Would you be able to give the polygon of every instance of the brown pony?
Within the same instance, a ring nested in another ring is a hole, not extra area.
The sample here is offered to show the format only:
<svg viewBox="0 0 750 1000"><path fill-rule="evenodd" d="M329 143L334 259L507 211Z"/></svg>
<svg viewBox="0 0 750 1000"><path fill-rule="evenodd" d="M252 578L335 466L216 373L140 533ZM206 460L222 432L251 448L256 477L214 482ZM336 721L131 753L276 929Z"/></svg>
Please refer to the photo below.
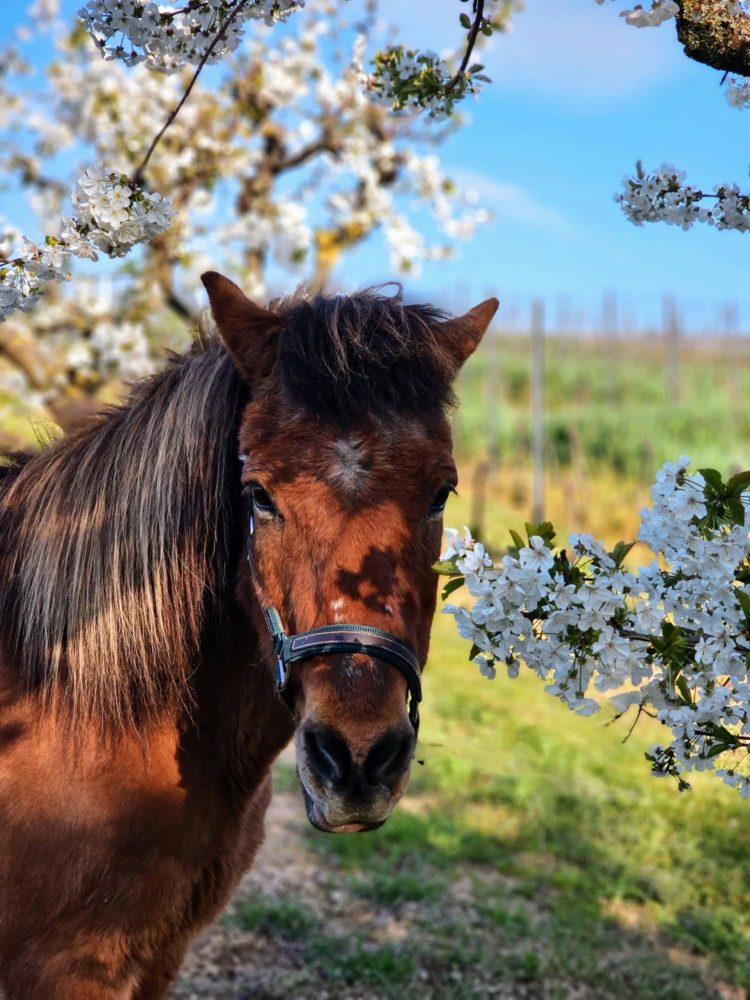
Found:
<svg viewBox="0 0 750 1000"><path fill-rule="evenodd" d="M407 711L407 678L386 659L364 653L322 653L293 666L283 700L275 690L273 648L262 610L274 606L289 634L342 622L384 630L426 660L437 585L430 568L439 551L442 508L456 481L446 409L457 370L477 345L496 308L493 298L453 321L428 306L403 306L399 298L366 291L347 297L294 297L266 310L251 303L230 280L209 272L204 279L222 341L206 336L162 373L134 387L128 401L32 456L12 458L0 473L0 992L10 1000L144 1000L163 996L194 933L218 914L258 851L271 792L270 764L296 731L298 768L310 821L325 831L366 831L383 823L405 790L416 734ZM249 538L248 503L255 526Z"/></svg>

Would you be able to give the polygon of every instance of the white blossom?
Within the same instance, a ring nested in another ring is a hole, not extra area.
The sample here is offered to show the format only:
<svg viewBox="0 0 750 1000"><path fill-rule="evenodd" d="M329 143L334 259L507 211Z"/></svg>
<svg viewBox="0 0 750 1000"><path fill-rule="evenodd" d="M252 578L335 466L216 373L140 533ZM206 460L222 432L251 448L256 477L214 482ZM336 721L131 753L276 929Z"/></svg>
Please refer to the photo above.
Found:
<svg viewBox="0 0 750 1000"><path fill-rule="evenodd" d="M750 81L744 80L734 76L730 76L726 81L725 95L726 99L730 106L739 110L750 108Z"/></svg>
<svg viewBox="0 0 750 1000"><path fill-rule="evenodd" d="M617 712L646 707L671 731L671 742L648 753L655 775L674 774L686 788L684 773L693 770L713 770L744 795L750 795L750 779L744 759L750 746L750 537L744 517L750 505L750 473L723 482L714 469L690 474L688 457L662 467L652 488L653 506L644 512L639 536L661 559L632 572L621 565L631 546L618 546L610 552L589 534L572 535L564 553L550 544L551 526L542 526L544 538L530 527L528 544L493 561L468 531L448 530L448 544L442 558L464 576L470 597L469 606L449 605L444 610L455 617L461 635L472 642L481 673L492 680L497 662L506 663L509 677L516 677L522 662L545 681L545 690L580 715L595 714L605 693Z"/></svg>
<svg viewBox="0 0 750 1000"><path fill-rule="evenodd" d="M674 0L651 0L647 5L637 4L632 8L621 11L620 15L627 24L636 27L658 27L680 14L680 5ZM721 0L728 14L750 13L750 2L746 0ZM597 4L602 5L606 0L596 0ZM697 18L701 15L693 15Z"/></svg>
<svg viewBox="0 0 750 1000"><path fill-rule="evenodd" d="M158 194L151 194L131 185L126 177L97 164L85 169L78 179L71 198L76 215L62 218L57 236L47 236L43 244L36 244L24 237L15 253L0 241L0 321L18 309L28 310L36 303L45 282L64 280L69 276L65 269L71 257L95 259L99 250L112 257L123 256L136 244L148 241L169 227L173 214L169 202Z"/></svg>
<svg viewBox="0 0 750 1000"><path fill-rule="evenodd" d="M735 183L716 184L711 194L685 183L686 174L667 163L651 174L643 172L639 165L636 174L623 178L623 190L614 197L630 220L639 226L646 222L660 221L687 229L697 222L704 222L717 228L744 231L750 230L750 195L742 193Z"/></svg>
<svg viewBox="0 0 750 1000"><path fill-rule="evenodd" d="M89 0L77 14L106 59L120 60L130 66L143 62L149 69L172 73L186 64L198 64L208 55L207 62L217 62L239 46L247 21L254 20L270 25L285 18L304 5L304 0L247 0L242 5L226 0L203 0L174 7L149 0ZM221 33L221 37L211 50L211 45Z"/></svg>

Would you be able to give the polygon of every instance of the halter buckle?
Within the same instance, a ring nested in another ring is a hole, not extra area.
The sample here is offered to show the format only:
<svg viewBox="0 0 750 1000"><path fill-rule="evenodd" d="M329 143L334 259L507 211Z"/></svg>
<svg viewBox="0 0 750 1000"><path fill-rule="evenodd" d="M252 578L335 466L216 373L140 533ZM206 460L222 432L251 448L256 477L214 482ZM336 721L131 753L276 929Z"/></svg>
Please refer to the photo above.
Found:
<svg viewBox="0 0 750 1000"><path fill-rule="evenodd" d="M277 689L282 692L286 686L288 678L288 670L283 656L279 653L277 653L276 662L276 677Z"/></svg>

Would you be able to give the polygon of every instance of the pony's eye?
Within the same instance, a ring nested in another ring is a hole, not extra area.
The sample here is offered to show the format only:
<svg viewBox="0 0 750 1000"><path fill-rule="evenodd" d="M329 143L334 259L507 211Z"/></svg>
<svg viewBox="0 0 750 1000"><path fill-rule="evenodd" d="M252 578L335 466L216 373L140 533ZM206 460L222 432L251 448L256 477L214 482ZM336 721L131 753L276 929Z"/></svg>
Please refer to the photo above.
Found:
<svg viewBox="0 0 750 1000"><path fill-rule="evenodd" d="M254 508L260 513L275 515L277 512L276 508L271 498L265 489L258 485L254 485L251 489L250 494Z"/></svg>
<svg viewBox="0 0 750 1000"><path fill-rule="evenodd" d="M438 516L442 514L450 494L456 492L456 488L454 484L445 484L438 492L433 499L428 512L428 516Z"/></svg>

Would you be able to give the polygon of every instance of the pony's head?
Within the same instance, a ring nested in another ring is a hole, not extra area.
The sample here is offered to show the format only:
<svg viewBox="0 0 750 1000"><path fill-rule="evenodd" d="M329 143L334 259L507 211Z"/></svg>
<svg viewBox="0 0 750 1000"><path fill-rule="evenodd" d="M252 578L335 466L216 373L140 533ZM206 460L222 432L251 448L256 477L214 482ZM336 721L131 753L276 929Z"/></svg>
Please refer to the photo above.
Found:
<svg viewBox="0 0 750 1000"><path fill-rule="evenodd" d="M279 302L270 311L254 304L228 279L212 272L203 276L217 327L251 395L239 428L242 480L253 522L252 559L241 584L242 596L259 629L265 635L262 607L276 608L287 636L342 622L384 631L412 648L421 667L426 661L438 581L431 568L440 550L443 508L457 481L446 409L452 400L452 384L462 364L476 348L498 305L492 298L456 320L429 306L403 306L399 296L387 297L369 290L349 296L297 298ZM292 665L285 694L295 715L298 770L311 823L327 832L372 829L385 821L406 787L417 736L407 708L407 680L402 671L376 654L332 650ZM268 662L276 660L268 637Z"/></svg>

